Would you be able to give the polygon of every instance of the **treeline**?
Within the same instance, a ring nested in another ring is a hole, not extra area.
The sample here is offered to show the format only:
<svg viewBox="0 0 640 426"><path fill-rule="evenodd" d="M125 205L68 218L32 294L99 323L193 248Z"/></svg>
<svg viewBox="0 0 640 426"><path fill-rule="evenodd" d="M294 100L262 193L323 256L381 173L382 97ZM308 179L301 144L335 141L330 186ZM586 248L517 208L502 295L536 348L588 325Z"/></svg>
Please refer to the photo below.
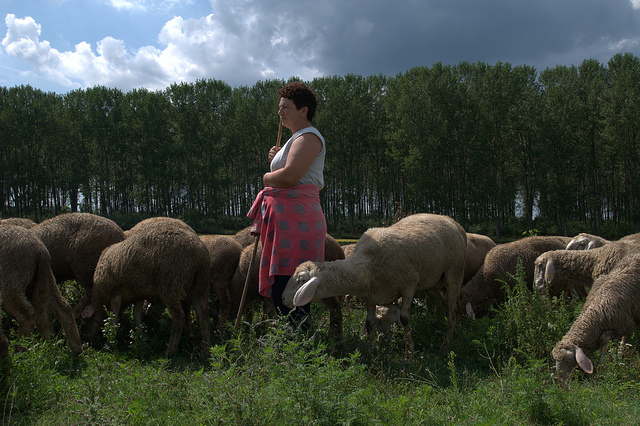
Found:
<svg viewBox="0 0 640 426"><path fill-rule="evenodd" d="M630 54L616 54L606 64L587 59L579 66L559 66L541 71L526 65L467 63L414 68L394 77L349 75L317 78L309 83L320 98L315 123L327 140L326 185L321 195L330 233L355 233L390 222L395 213L428 212L452 215L469 230L498 236L535 229L542 233L571 234L583 229L612 238L640 230L640 182L638 174L640 155L640 59ZM265 156L278 137L277 90L285 80L258 81L254 86L233 88L219 80L200 80L194 83L175 83L163 91L134 90L127 92L105 87L94 87L61 94L43 92L30 86L0 87L0 202L3 217L18 216L40 220L67 211L86 211L109 216L125 227L143 217L164 215L182 218L204 233L246 226L246 213L262 184L261 175L269 168Z"/></svg>

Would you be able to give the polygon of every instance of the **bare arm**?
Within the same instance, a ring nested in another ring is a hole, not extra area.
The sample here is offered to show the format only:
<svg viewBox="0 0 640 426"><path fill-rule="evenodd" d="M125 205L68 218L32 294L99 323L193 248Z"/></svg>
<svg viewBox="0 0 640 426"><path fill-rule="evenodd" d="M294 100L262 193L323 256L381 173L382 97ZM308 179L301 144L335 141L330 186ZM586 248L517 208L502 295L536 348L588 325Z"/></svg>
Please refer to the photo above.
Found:
<svg viewBox="0 0 640 426"><path fill-rule="evenodd" d="M322 143L318 137L312 133L304 133L293 141L284 168L272 172L264 173L263 180L264 185L279 188L289 187L297 184L302 177L312 165L315 159L322 149Z"/></svg>

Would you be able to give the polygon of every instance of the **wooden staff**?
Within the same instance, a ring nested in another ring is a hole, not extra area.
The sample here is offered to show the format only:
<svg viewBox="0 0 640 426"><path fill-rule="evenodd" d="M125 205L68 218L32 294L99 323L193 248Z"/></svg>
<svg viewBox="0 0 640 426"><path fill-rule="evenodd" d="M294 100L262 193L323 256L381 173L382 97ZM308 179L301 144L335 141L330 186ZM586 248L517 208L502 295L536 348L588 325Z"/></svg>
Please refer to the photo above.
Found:
<svg viewBox="0 0 640 426"><path fill-rule="evenodd" d="M258 233L255 237L254 245L246 277L242 295L235 323L234 328L237 329L240 323L241 317L243 313L246 301L249 285L251 274L255 260L258 245L260 237ZM278 134L277 138L276 147L280 147L282 132L282 122L280 119Z"/></svg>

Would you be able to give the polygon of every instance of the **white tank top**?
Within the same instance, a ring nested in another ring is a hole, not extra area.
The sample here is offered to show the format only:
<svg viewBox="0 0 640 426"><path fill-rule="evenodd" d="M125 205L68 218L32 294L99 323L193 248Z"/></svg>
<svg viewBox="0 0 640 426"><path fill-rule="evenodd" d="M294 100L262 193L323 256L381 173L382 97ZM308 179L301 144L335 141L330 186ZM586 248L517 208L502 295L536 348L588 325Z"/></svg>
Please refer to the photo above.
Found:
<svg viewBox="0 0 640 426"><path fill-rule="evenodd" d="M312 133L319 137L322 144L321 150L314 161L311 166L298 182L301 184L313 184L322 189L324 185L323 172L326 151L325 140L318 130L314 127L307 127L293 134L287 141L274 157L270 165L270 169L272 172L282 168L285 166L289 151L294 140L304 133Z"/></svg>

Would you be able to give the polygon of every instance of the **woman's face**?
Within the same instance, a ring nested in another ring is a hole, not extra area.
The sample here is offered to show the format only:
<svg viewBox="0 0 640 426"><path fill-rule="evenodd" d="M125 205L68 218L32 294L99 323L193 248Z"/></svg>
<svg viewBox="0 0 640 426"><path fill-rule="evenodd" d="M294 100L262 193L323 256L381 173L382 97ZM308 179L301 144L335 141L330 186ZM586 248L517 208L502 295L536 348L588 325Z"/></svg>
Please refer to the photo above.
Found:
<svg viewBox="0 0 640 426"><path fill-rule="evenodd" d="M294 131L299 130L302 125L306 125L307 119L306 115L308 108L304 107L297 109L293 100L282 97L280 99L278 113L281 119L283 126Z"/></svg>

